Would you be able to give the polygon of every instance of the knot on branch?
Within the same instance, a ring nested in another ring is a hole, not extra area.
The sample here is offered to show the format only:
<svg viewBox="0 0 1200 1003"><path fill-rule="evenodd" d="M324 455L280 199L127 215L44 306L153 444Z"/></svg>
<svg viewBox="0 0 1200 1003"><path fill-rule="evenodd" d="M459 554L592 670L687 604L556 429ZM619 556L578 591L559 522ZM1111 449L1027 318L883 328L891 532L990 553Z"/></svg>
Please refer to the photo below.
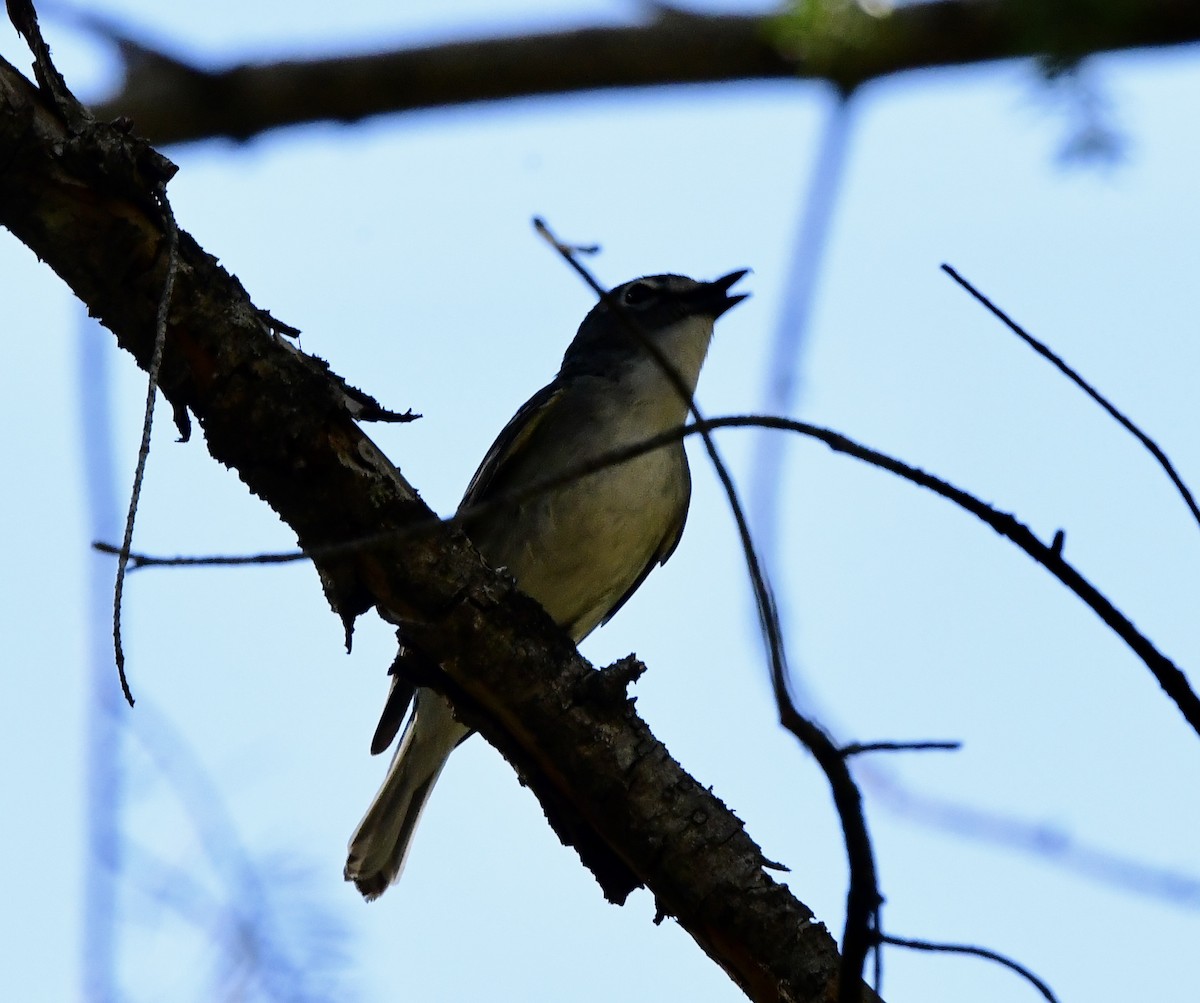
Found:
<svg viewBox="0 0 1200 1003"><path fill-rule="evenodd" d="M628 688L646 672L646 666L637 657L631 654L586 676L580 687L580 696L586 700L608 708L622 705L633 700L628 693Z"/></svg>

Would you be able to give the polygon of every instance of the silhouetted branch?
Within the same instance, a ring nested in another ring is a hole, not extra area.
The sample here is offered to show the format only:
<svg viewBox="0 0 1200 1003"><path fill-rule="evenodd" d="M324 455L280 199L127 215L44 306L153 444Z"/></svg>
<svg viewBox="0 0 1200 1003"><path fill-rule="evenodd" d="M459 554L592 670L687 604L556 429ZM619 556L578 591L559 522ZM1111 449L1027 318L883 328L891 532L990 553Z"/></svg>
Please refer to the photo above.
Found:
<svg viewBox="0 0 1200 1003"><path fill-rule="evenodd" d="M1028 333L1007 314L948 264L943 264L941 268L1024 342L1049 361L1062 373L1104 409L1108 414L1137 439L1162 467L1188 507L1195 521L1200 525L1200 510L1191 492L1167 456L1154 440L1147 435L1046 345Z"/></svg>
<svg viewBox="0 0 1200 1003"><path fill-rule="evenodd" d="M449 696L465 722L502 751L578 850L580 831L621 864L625 878L650 889L659 903L755 1001L826 1001L836 995L840 960L834 940L808 910L766 872L767 861L728 808L674 762L629 705L588 695L594 671L538 606L485 566L461 534L441 527L415 491L355 423L338 384L274 336L239 284L181 228L178 268L159 388L176 409L187 407L203 424L206 446L295 529L301 548L311 553L378 533L382 543L315 560L329 601L348 627L369 608L400 626L439 667L429 683ZM164 224L152 198L156 176L142 177L135 140L115 130L101 130L89 148L74 146L61 120L38 92L4 61L0 61L0 145L9 155L0 179L0 221L54 269L145 369L153 352L154 313L166 276ZM580 851L610 897L620 900L633 886L610 881L600 856ZM405 536L396 532L415 524L429 530Z"/></svg>
<svg viewBox="0 0 1200 1003"><path fill-rule="evenodd" d="M883 898L879 893L873 852L857 786L837 746L820 725L800 713L790 695L784 638L774 598L731 474L722 459L693 396L669 360L625 308L577 261L575 248L558 240L541 219L534 219L535 228L590 287L664 371L696 420L690 429L700 435L732 512L754 596L780 721L811 753L829 782L843 832L848 859L849 875L838 1000L842 1003L856 1003L860 998L860 986L867 955L873 945L872 932L878 928L878 910Z"/></svg>
<svg viewBox="0 0 1200 1003"><path fill-rule="evenodd" d="M37 13L31 0L6 0L6 8L11 22L18 33L26 42L34 58L33 67L36 82L40 90L53 104L58 113L73 132L77 132L91 124L89 114L71 92L51 58L50 50L43 37Z"/></svg>
<svg viewBox="0 0 1200 1003"><path fill-rule="evenodd" d="M728 427L772 429L794 432L821 441L831 449L881 468L954 502L1022 549L1077 595L1140 657L1195 731L1200 735L1200 699L1191 688L1185 675L1064 557L1061 530L1049 544L1042 543L1030 529L1010 514L999 511L962 489L895 458L865 446L833 430L782 417L746 415L708 419L685 427L681 432L670 432L613 452L570 473L570 477L580 476L600 467L627 459L672 441L675 437ZM563 479L559 478L530 487L531 494L549 489Z"/></svg>
<svg viewBox="0 0 1200 1003"><path fill-rule="evenodd" d="M866 743L851 743L841 747L840 754L844 757L849 757L865 753L907 751L959 751L963 743L956 741L915 741L911 742L889 741L878 741Z"/></svg>
<svg viewBox="0 0 1200 1003"><path fill-rule="evenodd" d="M1200 701L1183 672L1146 637L1103 595L1064 558L1061 541L1043 544L1030 529L1010 514L998 511L962 489L899 460L864 446L832 430L802 422L770 416L735 416L705 421L707 428L732 427L773 428L795 432L821 441L832 449L886 470L954 502L1012 542L1055 576L1093 610L1142 660L1194 730L1200 735Z"/></svg>
<svg viewBox="0 0 1200 1003"><path fill-rule="evenodd" d="M1138 655L1193 729L1200 735L1200 701L1183 672L1144 635L1065 558L1058 533L1049 545L1040 541L1033 532L1011 514L1000 512L969 493L937 477L826 428L786 418L748 415L708 419L612 452L559 477L544 481L516 494L517 498L549 490L562 483L653 450L682 436L720 428L756 428L789 431L821 441L831 449L879 467L950 500L1020 548L1050 572L1087 605ZM494 501L460 512L456 519L465 519L500 502ZM337 545L339 550L364 549L365 541L346 541ZM212 558L197 558L191 563L220 563ZM384 534L370 534L369 540L378 543ZM173 559L175 563L188 563L188 559Z"/></svg>
<svg viewBox="0 0 1200 1003"><path fill-rule="evenodd" d="M303 551L272 552L249 555L219 555L162 557L138 552L128 552L128 564L131 571L154 567L225 567L286 564L313 559L314 555ZM95 541L92 545L93 549L104 554L121 555L123 547L102 541ZM364 540L354 542L353 547L363 547L379 541L373 535ZM339 545L331 550L323 551L322 556L347 549L347 545Z"/></svg>
<svg viewBox="0 0 1200 1003"><path fill-rule="evenodd" d="M882 943L928 952L964 954L983 958L997 963L1019 974L1038 990L1044 998L1052 1003L1057 1003L1057 999L1048 986L1028 969L1010 958L993 951L980 947L968 945L928 942L929 941L900 938L884 934L881 938Z"/></svg>
<svg viewBox="0 0 1200 1003"><path fill-rule="evenodd" d="M897 779L884 765L871 762L856 772L865 790L881 804L918 822L963 838L982 840L1003 848L1028 854L1097 881L1183 908L1200 908L1200 878L1154 865L1091 846L1045 824L1017 819L1012 816L925 795ZM851 107L846 99L829 112L804 201L790 264L791 280L787 282L769 365L765 371L764 411L784 415L792 410L799 380L796 376L815 293L815 278L821 258L821 249L842 174ZM753 496L756 532L769 561L779 520L784 445L777 436L760 436L754 457ZM1056 80L1065 80L1078 102L1093 103L1096 95L1082 82L1077 68ZM1061 556L1066 534L1056 531L1050 549ZM1086 116L1093 131L1098 128L1092 108ZM792 681L804 682L793 669Z"/></svg>

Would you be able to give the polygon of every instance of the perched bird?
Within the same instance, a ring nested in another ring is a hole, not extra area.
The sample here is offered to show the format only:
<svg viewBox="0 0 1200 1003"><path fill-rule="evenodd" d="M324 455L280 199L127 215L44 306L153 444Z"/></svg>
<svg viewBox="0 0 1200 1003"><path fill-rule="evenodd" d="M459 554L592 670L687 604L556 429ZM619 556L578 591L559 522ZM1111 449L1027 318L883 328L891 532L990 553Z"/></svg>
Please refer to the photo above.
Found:
<svg viewBox="0 0 1200 1003"><path fill-rule="evenodd" d="M688 396L694 391L716 319L746 297L728 292L746 273L743 269L708 283L673 274L639 278L612 289L608 302L601 301L588 313L565 354L558 375L521 408L498 436L470 483L460 506L467 535L491 567L504 570L578 643L628 600L656 564L665 563L679 542L688 510L691 482L683 442L677 441L531 496L521 490L568 473L615 450L682 426L688 418ZM371 748L374 754L389 746L411 701L413 710L382 786L350 841L345 874L368 900L378 897L399 875L424 804L450 753L471 731L456 720L447 701L431 689L415 687L405 679L403 660L420 654L402 651L393 670L392 687ZM497 501L472 519L470 508L484 501Z"/></svg>

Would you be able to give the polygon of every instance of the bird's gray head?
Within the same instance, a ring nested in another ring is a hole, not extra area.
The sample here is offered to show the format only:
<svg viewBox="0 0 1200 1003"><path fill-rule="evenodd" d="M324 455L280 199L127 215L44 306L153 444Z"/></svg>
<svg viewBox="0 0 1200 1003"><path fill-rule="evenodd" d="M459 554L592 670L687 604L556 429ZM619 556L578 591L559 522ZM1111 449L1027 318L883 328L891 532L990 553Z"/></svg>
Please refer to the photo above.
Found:
<svg viewBox="0 0 1200 1003"><path fill-rule="evenodd" d="M644 342L649 340L693 386L712 335L714 321L749 295L729 293L729 289L747 273L741 269L710 282L699 282L681 275L668 274L640 277L616 287L588 313L564 356L559 377L590 375L614 377L628 366L651 356Z"/></svg>

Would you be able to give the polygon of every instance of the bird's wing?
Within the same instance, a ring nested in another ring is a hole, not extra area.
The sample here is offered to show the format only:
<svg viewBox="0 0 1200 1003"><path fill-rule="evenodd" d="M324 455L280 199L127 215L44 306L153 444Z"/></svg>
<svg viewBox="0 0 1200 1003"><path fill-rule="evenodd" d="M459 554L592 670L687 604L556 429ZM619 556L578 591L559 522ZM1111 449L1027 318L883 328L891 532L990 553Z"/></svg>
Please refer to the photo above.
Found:
<svg viewBox="0 0 1200 1003"><path fill-rule="evenodd" d="M503 491L508 472L518 465L523 448L563 394L563 388L548 385L540 390L521 407L496 438L467 487L460 505L460 510Z"/></svg>
<svg viewBox="0 0 1200 1003"><path fill-rule="evenodd" d="M503 491L515 458L519 459L522 448L563 391L548 386L542 389L521 407L501 432L485 456L466 490L460 509L466 508L490 495ZM371 754L377 754L390 746L406 716L415 689L402 665L405 660L423 657L414 648L402 646L390 670L392 684L371 744Z"/></svg>
<svg viewBox="0 0 1200 1003"><path fill-rule="evenodd" d="M522 406L501 432L485 456L464 494L460 510L503 494L515 473L522 465L524 447L528 445L542 423L551 414L564 392L563 388L549 385L540 390ZM620 598L607 612L601 622L606 623L635 592L655 566L666 562L678 545L686 519L691 490L690 472L685 457L683 466L684 486L684 503L680 508L679 519L668 527L660 543L636 578ZM563 624L568 633L574 633L571 624Z"/></svg>

